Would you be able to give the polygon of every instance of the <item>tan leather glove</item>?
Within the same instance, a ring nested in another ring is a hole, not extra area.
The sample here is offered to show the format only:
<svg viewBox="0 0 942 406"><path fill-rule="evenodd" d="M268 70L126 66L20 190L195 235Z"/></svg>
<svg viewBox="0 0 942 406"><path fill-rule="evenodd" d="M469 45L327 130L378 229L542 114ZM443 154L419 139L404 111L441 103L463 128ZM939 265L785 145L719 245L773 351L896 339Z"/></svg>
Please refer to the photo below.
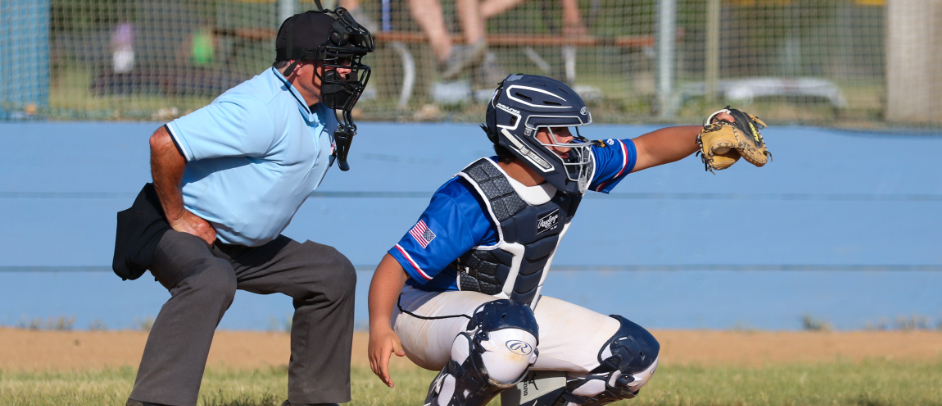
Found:
<svg viewBox="0 0 942 406"><path fill-rule="evenodd" d="M771 157L771 153L767 149L759 130L766 127L765 123L757 117L737 109L732 109L729 106L712 114L708 117L697 139L700 146L699 154L705 165L705 169L710 171L726 169L742 157L757 167L763 166ZM724 120L712 121L721 112L729 113L736 121L732 123Z"/></svg>

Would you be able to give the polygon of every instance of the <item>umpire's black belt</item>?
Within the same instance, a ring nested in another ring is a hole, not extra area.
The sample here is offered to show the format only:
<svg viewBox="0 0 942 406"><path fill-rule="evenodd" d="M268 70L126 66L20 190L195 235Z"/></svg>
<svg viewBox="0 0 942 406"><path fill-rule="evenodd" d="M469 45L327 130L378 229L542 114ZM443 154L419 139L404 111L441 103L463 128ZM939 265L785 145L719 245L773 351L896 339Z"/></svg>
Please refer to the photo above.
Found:
<svg viewBox="0 0 942 406"><path fill-rule="evenodd" d="M252 248L252 247L247 246L239 244L230 244L224 243L217 239L214 243L213 246L217 248L221 251L227 255L231 257L237 254L240 254Z"/></svg>

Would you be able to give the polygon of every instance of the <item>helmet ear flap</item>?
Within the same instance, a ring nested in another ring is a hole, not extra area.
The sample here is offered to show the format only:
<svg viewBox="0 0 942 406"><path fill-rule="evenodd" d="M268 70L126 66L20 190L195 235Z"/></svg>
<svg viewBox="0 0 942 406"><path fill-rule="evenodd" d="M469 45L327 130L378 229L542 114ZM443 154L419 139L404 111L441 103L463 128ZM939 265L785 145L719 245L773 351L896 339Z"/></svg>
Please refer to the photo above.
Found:
<svg viewBox="0 0 942 406"><path fill-rule="evenodd" d="M480 127L486 134L489 140L494 144L498 144L499 140L497 135L495 131L491 131L486 124L481 124Z"/></svg>
<svg viewBox="0 0 942 406"><path fill-rule="evenodd" d="M497 133L498 130L497 125L497 118L496 107L497 101L503 89L504 81L501 81L494 93L488 105L486 116L486 124L482 124L481 127L487 135L489 140L495 145L499 143L499 137Z"/></svg>
<svg viewBox="0 0 942 406"><path fill-rule="evenodd" d="M490 106L492 107L496 107L496 102L500 95L503 89L504 85L504 81L501 81L495 91L490 101Z"/></svg>

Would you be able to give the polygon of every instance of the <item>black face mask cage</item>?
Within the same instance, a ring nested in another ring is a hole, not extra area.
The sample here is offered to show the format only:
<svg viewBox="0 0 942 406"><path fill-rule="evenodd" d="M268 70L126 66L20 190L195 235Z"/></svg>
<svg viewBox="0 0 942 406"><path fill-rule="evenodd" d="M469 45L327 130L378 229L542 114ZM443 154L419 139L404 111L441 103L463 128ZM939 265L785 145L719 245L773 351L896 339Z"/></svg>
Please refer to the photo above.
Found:
<svg viewBox="0 0 942 406"><path fill-rule="evenodd" d="M300 60L315 60L322 66L323 74L314 73L321 79L321 96L325 106L338 112L338 127L334 134L334 142L336 146L334 155L342 172L350 169L346 159L353 137L358 129L352 119L352 110L364 90L371 75L371 67L362 64L362 57L376 48L371 33L355 21L346 9L339 7L335 10L323 9L319 0L315 0L318 9L327 14L332 15L335 19L328 34L328 40L315 49L296 50L293 55L294 62L288 66L284 72L285 77L290 76ZM351 71L344 77L338 73L337 68Z"/></svg>
<svg viewBox="0 0 942 406"><path fill-rule="evenodd" d="M352 110L365 89L371 75L371 67L362 64L362 55L357 54L349 55L350 49L324 45L321 52L322 57L320 61L322 65L321 88L322 100L326 106L338 112L338 127L334 134L334 141L336 145L335 156L339 167L342 171L346 171L350 168L346 159L353 137L358 129L352 119ZM349 71L345 76L340 74L338 68Z"/></svg>
<svg viewBox="0 0 942 406"><path fill-rule="evenodd" d="M371 34L354 20L347 10L341 7L333 11L337 16L331 27L327 42L319 48L319 55L324 68L324 72L322 92L326 105L335 110L351 110L362 93L371 75L371 68L362 63L362 57L376 48ZM345 78L336 73L336 69L347 69L351 71Z"/></svg>
<svg viewBox="0 0 942 406"><path fill-rule="evenodd" d="M370 32L356 22L345 8L340 7L333 11L338 16L332 25L332 29L329 35L329 41L332 45L344 47L350 45L364 50L371 53L375 48L374 40Z"/></svg>
<svg viewBox="0 0 942 406"><path fill-rule="evenodd" d="M371 75L371 67L362 64L362 57L376 48L372 35L352 18L345 8L338 8L332 12L337 16L331 27L327 42L320 46L318 52L324 71L322 79L322 97L326 106L340 113L338 127L334 134L334 141L336 145L335 156L340 169L345 172L350 168L346 158L357 128L352 118L352 110L364 90ZM337 68L351 71L344 77L338 73ZM319 1L315 0L319 7ZM330 13L330 9L324 11Z"/></svg>
<svg viewBox="0 0 942 406"><path fill-rule="evenodd" d="M371 68L367 65L362 64L362 55L344 55L337 51L339 48L327 47L324 52L325 57L321 60L323 68L322 83L322 98L327 107L337 110L352 110L366 86L371 76ZM346 77L340 74L338 69L347 70Z"/></svg>

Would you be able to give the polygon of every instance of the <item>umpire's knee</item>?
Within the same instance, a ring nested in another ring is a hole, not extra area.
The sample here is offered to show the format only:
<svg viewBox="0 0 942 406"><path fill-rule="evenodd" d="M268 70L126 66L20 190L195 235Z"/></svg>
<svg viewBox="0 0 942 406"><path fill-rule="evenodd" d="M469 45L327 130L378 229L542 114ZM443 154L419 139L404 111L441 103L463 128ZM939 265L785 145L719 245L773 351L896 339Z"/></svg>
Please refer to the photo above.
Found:
<svg viewBox="0 0 942 406"><path fill-rule="evenodd" d="M330 287L329 294L334 301L348 299L352 300L355 294L357 276L355 268L349 259L343 254L333 247L324 245L319 245L311 248L317 250L313 254L319 257L318 263L322 264L323 271L330 273L329 283Z"/></svg>
<svg viewBox="0 0 942 406"><path fill-rule="evenodd" d="M182 281L181 285L185 286L201 299L199 300L205 304L221 304L225 310L232 303L237 287L237 278L230 264L225 260L218 258L202 258L198 260L201 264L188 264L199 270Z"/></svg>

